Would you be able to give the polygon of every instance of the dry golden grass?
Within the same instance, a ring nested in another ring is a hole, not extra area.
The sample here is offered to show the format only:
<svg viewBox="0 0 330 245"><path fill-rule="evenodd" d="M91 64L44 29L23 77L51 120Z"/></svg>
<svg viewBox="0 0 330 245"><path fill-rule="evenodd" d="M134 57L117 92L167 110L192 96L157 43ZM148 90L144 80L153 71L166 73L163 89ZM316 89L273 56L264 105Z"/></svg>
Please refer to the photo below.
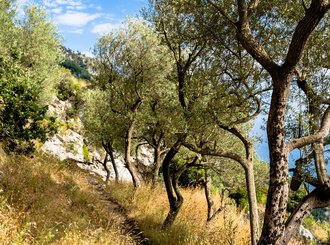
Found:
<svg viewBox="0 0 330 245"><path fill-rule="evenodd" d="M115 244L133 244L131 238L120 233L120 217L101 201L99 195L87 182L85 173L66 163L61 163L51 157L43 156L37 156L33 159L25 157L3 157L0 152L0 214L0 244L59 244L64 245ZM211 223L206 226L207 207L203 191L196 189L188 189L182 190L184 197L184 204L173 226L165 232L160 229L168 211L168 202L165 190L159 185L153 192L147 187L143 187L135 197L131 184L122 183L120 184L111 184L108 188L108 192L126 208L129 216L137 221L147 237L155 244L169 245L192 244L246 245L250 243L249 228L249 221L243 213L238 211L234 205L227 204L226 209ZM330 230L330 223L317 223L311 231L322 241L327 241ZM289 245L299 245L304 243L293 239ZM219 206L219 199L215 198L216 205Z"/></svg>
<svg viewBox="0 0 330 245"><path fill-rule="evenodd" d="M313 234L322 242L325 244L328 244L330 241L330 223L328 222L321 222L317 221L312 230Z"/></svg>
<svg viewBox="0 0 330 245"><path fill-rule="evenodd" d="M244 213L237 210L234 204L226 204L226 210L221 213L211 224L206 225L207 206L203 190L197 189L181 189L184 199L184 203L175 223L168 231L161 231L162 224L165 219L169 209L167 196L164 188L158 186L155 190L151 191L149 187L143 187L136 196L133 196L133 189L131 184L123 183L119 184L113 184L108 187L108 192L124 206L128 212L129 216L137 221L147 237L151 239L154 244L168 244L172 245L181 244L202 244L239 245L250 244L250 233L249 221ZM312 233L322 242L328 242L330 231L330 224L326 222L316 222L311 228ZM302 245L307 243L295 237L290 240L290 245ZM220 202L219 198L215 198L217 208Z"/></svg>
<svg viewBox="0 0 330 245"><path fill-rule="evenodd" d="M32 159L25 157L11 157L1 164L0 168L2 172L2 176L0 180L0 189L2 189L0 196L0 244L96 244L132 244L131 238L120 234L120 225L116 216L112 215L109 211L99 199L101 197L87 183L85 174L65 164L46 156L38 157Z"/></svg>
<svg viewBox="0 0 330 245"><path fill-rule="evenodd" d="M141 228L147 237L151 239L154 244L171 244L175 245L184 244L235 244L240 245L249 244L250 240L249 231L249 221L232 205L227 205L226 210L219 215L211 224L206 225L207 206L203 192L197 189L190 189L182 190L184 198L184 203L175 223L168 231L161 231L161 226L168 212L168 203L166 193L164 189L158 186L153 192L147 187L143 187L133 199L131 185L125 184L117 185L113 184L108 187L108 191L128 210L129 216L138 221ZM220 201L216 200L218 206Z"/></svg>

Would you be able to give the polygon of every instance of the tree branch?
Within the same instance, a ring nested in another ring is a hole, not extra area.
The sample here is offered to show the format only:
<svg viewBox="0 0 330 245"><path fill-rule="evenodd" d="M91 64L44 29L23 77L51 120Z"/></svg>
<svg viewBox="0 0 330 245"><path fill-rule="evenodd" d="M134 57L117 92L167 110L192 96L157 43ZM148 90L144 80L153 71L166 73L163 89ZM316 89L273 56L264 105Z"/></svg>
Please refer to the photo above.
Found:
<svg viewBox="0 0 330 245"><path fill-rule="evenodd" d="M248 12L245 0L237 0L238 3L239 21L235 24L237 28L236 30L238 38L242 45L253 58L259 63L272 75L277 70L278 66L272 59L264 48L264 47L259 44L253 36L249 25L248 18Z"/></svg>
<svg viewBox="0 0 330 245"><path fill-rule="evenodd" d="M212 1L211 0L207 0L207 2L211 4L216 10L220 12L220 13L228 23L236 27L235 25L235 21L231 19L223 9L217 5Z"/></svg>
<svg viewBox="0 0 330 245"><path fill-rule="evenodd" d="M293 235L298 232L298 230L301 224L306 217L310 214L313 209L327 207L330 203L330 195L329 190L327 191L321 188L316 188L316 189L306 196L305 197L295 209L294 211L288 219L285 226L285 235L283 236L283 240L280 244L288 244L289 241L292 236Z"/></svg>
<svg viewBox="0 0 330 245"><path fill-rule="evenodd" d="M329 9L330 3L324 4L322 0L312 0L310 8L308 8L305 15L299 22L292 37L292 38L286 58L282 68L288 73L292 72L292 71L300 60L303 54L304 50L309 38L316 27L325 14Z"/></svg>
<svg viewBox="0 0 330 245"><path fill-rule="evenodd" d="M255 112L251 115L249 115L246 117L235 121L234 124L241 124L246 123L254 119L260 114L261 110L261 101L260 99L255 97L255 101L257 102L257 108Z"/></svg>
<svg viewBox="0 0 330 245"><path fill-rule="evenodd" d="M318 131L314 134L297 139L295 139L287 143L287 145L288 153L297 148L301 148L302 147L313 143L317 141L320 141L328 135L330 128L330 107L329 105L325 112L322 120L321 127Z"/></svg>
<svg viewBox="0 0 330 245"><path fill-rule="evenodd" d="M242 168L247 168L248 166L248 164L244 158L243 158L239 155L232 152L221 150L223 149L213 150L208 148L200 149L194 145L185 142L184 141L183 146L196 153L203 155L215 156L220 157L228 158L233 160L236 161L244 167Z"/></svg>
<svg viewBox="0 0 330 245"><path fill-rule="evenodd" d="M247 15L248 17L252 15L252 14L257 8L259 4L259 0L255 0L251 1L251 2L248 8Z"/></svg>

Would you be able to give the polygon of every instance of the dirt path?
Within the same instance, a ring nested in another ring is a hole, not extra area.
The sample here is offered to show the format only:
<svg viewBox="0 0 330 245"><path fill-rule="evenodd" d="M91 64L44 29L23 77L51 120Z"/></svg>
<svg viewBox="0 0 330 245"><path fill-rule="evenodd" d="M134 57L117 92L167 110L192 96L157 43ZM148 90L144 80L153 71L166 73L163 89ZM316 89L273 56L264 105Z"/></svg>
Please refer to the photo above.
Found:
<svg viewBox="0 0 330 245"><path fill-rule="evenodd" d="M88 177L87 180L92 186L96 188L100 195L100 199L109 210L117 216L119 217L122 229L121 231L123 235L124 234L129 236L134 240L135 244L142 245L152 245L148 238L145 237L143 233L139 228L137 222L129 218L127 214L125 209L115 200L109 195L105 189L104 184L100 184L97 180L92 177Z"/></svg>

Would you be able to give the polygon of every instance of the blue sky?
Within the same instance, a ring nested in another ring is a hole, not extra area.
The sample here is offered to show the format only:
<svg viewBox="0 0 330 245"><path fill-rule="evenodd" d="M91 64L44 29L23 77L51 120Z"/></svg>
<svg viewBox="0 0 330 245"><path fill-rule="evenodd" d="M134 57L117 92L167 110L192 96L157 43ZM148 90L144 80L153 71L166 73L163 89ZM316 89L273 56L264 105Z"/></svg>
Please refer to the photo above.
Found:
<svg viewBox="0 0 330 245"><path fill-rule="evenodd" d="M22 6L27 3L37 3L46 8L51 20L58 26L59 33L63 38L63 45L75 51L79 51L83 53L90 54L92 48L96 42L98 36L111 31L119 27L124 19L129 16L137 16L141 8L147 6L148 0L99 0L95 1L91 0L19 0L20 5Z"/></svg>

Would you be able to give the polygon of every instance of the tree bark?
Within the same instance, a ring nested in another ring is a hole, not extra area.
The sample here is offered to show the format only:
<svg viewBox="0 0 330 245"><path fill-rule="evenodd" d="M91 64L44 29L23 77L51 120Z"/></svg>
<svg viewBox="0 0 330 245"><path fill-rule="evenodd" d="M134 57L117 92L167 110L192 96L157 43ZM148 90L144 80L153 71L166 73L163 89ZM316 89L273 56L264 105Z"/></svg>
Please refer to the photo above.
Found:
<svg viewBox="0 0 330 245"><path fill-rule="evenodd" d="M111 144L109 144L109 151L108 153L110 157L112 164L115 174L115 180L118 184L119 180L119 175L117 167L115 160L113 148Z"/></svg>
<svg viewBox="0 0 330 245"><path fill-rule="evenodd" d="M212 217L213 219L214 209L214 201L212 200L211 193L211 179L209 175L209 170L206 168L204 171L205 176L204 179L205 180L204 187L205 195L207 202L208 209L207 216L207 222L211 221Z"/></svg>
<svg viewBox="0 0 330 245"><path fill-rule="evenodd" d="M250 225L251 241L253 245L256 245L259 237L259 220L258 207L256 195L256 189L255 185L254 172L253 163L251 160L245 170L245 176L247 189L249 205L250 217Z"/></svg>
<svg viewBox="0 0 330 245"><path fill-rule="evenodd" d="M317 188L313 191L303 199L295 210L291 215L287 221L285 227L285 233L282 240L280 244L284 245L288 244L292 236L298 232L299 228L306 217L310 214L313 209L318 208L322 208L326 207L330 205L330 190L328 189L321 188Z"/></svg>
<svg viewBox="0 0 330 245"><path fill-rule="evenodd" d="M106 153L110 156L110 158L112 165L113 168L115 173L115 180L118 184L119 180L119 175L117 167L115 160L113 147L111 142L107 142L109 143L104 143L102 144L104 149L105 149Z"/></svg>
<svg viewBox="0 0 330 245"><path fill-rule="evenodd" d="M161 152L160 145L157 145L154 149L154 166L152 180L152 188L154 189L156 187L159 177L159 171L162 163L161 160Z"/></svg>
<svg viewBox="0 0 330 245"><path fill-rule="evenodd" d="M104 160L102 164L106 172L107 173L105 182L108 183L109 183L110 175L110 171L107 165L108 158L108 154L106 153Z"/></svg>
<svg viewBox="0 0 330 245"><path fill-rule="evenodd" d="M182 174L187 169L195 164L198 158L196 155L192 163L187 163L179 168L172 178L172 186L176 196L176 200L174 204L170 209L169 213L165 220L163 225L163 229L166 229L172 226L180 210L183 203L184 199L180 191L178 183L179 178Z"/></svg>
<svg viewBox="0 0 330 245"><path fill-rule="evenodd" d="M164 159L162 164L163 172L163 176L165 184L167 194L169 203L170 205L170 210L162 226L163 230L168 228L169 227L173 224L179 209L181 205L179 199L178 201L173 191L173 188L171 180L170 171L170 164L175 155L177 154L182 144L182 140L180 136L179 138L176 142L170 149L166 155Z"/></svg>
<svg viewBox="0 0 330 245"><path fill-rule="evenodd" d="M285 120L286 109L288 98L291 81L291 76L287 76L284 80L282 75L278 75L283 79L279 80L277 78L273 78L274 82L273 81L274 86L268 120L267 123L267 131L270 159L270 180L265 213L264 224L259 244L279 244L284 233L285 227L285 218L287 206L289 188L288 175L288 154L285 139L285 133L284 129L285 125L284 118Z"/></svg>
<svg viewBox="0 0 330 245"><path fill-rule="evenodd" d="M137 167L134 165L134 161L131 160L131 155L132 137L134 129L134 120L130 125L126 133L125 142L125 153L124 157L125 163L131 175L134 187L137 192L141 187L142 185L142 181L139 175L139 174Z"/></svg>
<svg viewBox="0 0 330 245"><path fill-rule="evenodd" d="M204 187L205 195L207 202L208 209L207 216L207 223L209 223L213 220L223 211L225 207L224 198L224 190L222 191L221 202L221 206L216 210L215 211L214 201L212 200L211 191L210 191L212 180L210 176L209 175L209 169L207 168L205 168L205 178Z"/></svg>
<svg viewBox="0 0 330 245"><path fill-rule="evenodd" d="M302 57L309 38L320 21L329 9L330 5L330 1L312 0L309 7L305 9L305 15L299 22L294 31L283 65L276 64L265 48L254 38L249 22L250 16L256 7L249 10L245 0L237 0L238 18L237 22L230 21L236 28L237 37L242 45L253 58L263 66L268 72L272 78L273 90L269 114L267 124L267 134L269 147L270 165L270 180L263 228L259 244L276 245L282 244L285 231L285 219L288 196L288 154L292 149L316 142L329 131L329 122L323 122L320 133L311 137L301 138L287 144L285 140L285 117L289 91L292 78L292 74ZM228 18L221 7L216 6L219 12L228 20ZM253 2L251 6L257 6ZM323 168L318 171L324 172ZM330 113L327 109L326 113Z"/></svg>

